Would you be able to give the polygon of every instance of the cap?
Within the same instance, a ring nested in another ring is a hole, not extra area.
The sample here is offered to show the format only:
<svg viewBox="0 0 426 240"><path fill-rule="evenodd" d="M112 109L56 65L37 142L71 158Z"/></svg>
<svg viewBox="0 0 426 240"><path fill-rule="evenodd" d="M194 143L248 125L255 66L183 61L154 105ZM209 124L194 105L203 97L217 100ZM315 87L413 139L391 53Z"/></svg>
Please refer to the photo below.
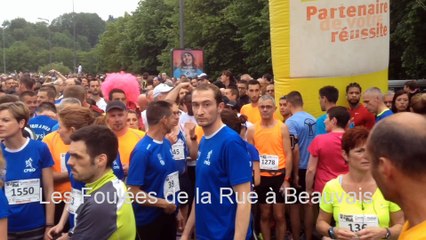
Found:
<svg viewBox="0 0 426 240"><path fill-rule="evenodd" d="M208 79L208 75L206 73L202 73L196 77L198 78L196 79L201 80Z"/></svg>
<svg viewBox="0 0 426 240"><path fill-rule="evenodd" d="M124 111L125 109L126 111L126 107L124 103L120 101L119 101L115 100L117 101L112 101L108 102L107 106L106 107L106 112L108 112L113 109L119 109Z"/></svg>
<svg viewBox="0 0 426 240"><path fill-rule="evenodd" d="M173 89L173 87L168 85L164 83L160 83L160 84L156 86L153 90L153 96L154 98L159 96L159 95L163 93L167 93Z"/></svg>

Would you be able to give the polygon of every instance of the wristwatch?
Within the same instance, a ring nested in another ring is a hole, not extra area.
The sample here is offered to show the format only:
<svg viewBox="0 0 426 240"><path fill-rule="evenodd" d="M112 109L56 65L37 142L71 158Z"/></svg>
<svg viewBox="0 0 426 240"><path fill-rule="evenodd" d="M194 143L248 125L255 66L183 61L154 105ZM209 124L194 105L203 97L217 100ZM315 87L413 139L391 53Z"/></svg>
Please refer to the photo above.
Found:
<svg viewBox="0 0 426 240"><path fill-rule="evenodd" d="M329 237L332 239L337 239L334 231L334 227L330 227L328 231Z"/></svg>
<svg viewBox="0 0 426 240"><path fill-rule="evenodd" d="M390 228L386 228L386 232L385 239L390 239L391 235L391 233L389 229Z"/></svg>

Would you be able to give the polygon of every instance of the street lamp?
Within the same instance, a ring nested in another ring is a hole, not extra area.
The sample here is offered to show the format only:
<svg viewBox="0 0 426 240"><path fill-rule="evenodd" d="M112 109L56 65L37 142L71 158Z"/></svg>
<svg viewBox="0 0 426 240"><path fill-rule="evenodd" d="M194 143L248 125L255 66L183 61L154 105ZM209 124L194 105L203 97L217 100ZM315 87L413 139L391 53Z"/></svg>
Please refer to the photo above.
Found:
<svg viewBox="0 0 426 240"><path fill-rule="evenodd" d="M3 28L2 26L2 43L3 49L2 47L3 57L3 71L5 75L6 73L6 61L5 46L5 27L6 29L5 25Z"/></svg>
<svg viewBox="0 0 426 240"><path fill-rule="evenodd" d="M50 25L50 20L43 18L37 18L40 20L45 22L46 23L47 23L48 32L48 36L49 52L49 62L50 68L52 68L52 64L51 51L51 32L49 27Z"/></svg>

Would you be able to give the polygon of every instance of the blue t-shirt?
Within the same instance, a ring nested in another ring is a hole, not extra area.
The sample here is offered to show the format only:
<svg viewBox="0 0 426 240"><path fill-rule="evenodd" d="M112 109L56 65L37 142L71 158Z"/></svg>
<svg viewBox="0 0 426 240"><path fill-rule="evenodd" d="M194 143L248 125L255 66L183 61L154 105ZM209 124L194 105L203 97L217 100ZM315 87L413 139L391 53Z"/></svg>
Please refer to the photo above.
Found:
<svg viewBox="0 0 426 240"><path fill-rule="evenodd" d="M164 187L166 179L170 174L178 172L176 162L173 158L171 150L171 144L166 138L162 142L152 139L149 135L145 135L136 145L130 157L130 163L127 181L127 185L138 186L143 191L151 196L164 199ZM143 226L152 222L164 212L163 209L152 207L146 207L134 202L133 205L137 226ZM173 196L169 196L168 201L172 200Z"/></svg>
<svg viewBox="0 0 426 240"><path fill-rule="evenodd" d="M0 219L7 218L10 214L8 202L6 197L2 189L0 187Z"/></svg>
<svg viewBox="0 0 426 240"><path fill-rule="evenodd" d="M297 112L286 120L285 124L287 125L290 134L295 136L298 140L300 158L299 163L299 169L307 169L309 159L309 155L308 148L315 137L316 130L320 121L323 125L324 120L317 119L317 122L313 116L306 112ZM328 116L326 114L322 116Z"/></svg>
<svg viewBox="0 0 426 240"><path fill-rule="evenodd" d="M186 168L187 158L189 155L189 150L184 136L182 132L180 131L179 130L176 143L172 145L172 152L173 158L176 162L176 165L180 175L186 172Z"/></svg>
<svg viewBox="0 0 426 240"><path fill-rule="evenodd" d="M54 163L47 145L44 142L27 139L27 141L21 149L17 150L8 150L2 143L1 145L6 162L5 191L8 200L11 213L8 219L8 228L9 232L18 232L31 230L45 226L45 207L41 202L40 195L43 195L42 188L42 169L51 167Z"/></svg>
<svg viewBox="0 0 426 240"><path fill-rule="evenodd" d="M323 134L327 133L324 121L326 120L327 116L327 114L323 114L325 115L322 115L317 119L316 124L316 129L315 136L322 134Z"/></svg>
<svg viewBox="0 0 426 240"><path fill-rule="evenodd" d="M68 164L69 158L70 160L70 155L68 151L65 156L66 167L67 169L70 182L71 186L73 189L81 191L84 186L85 188L85 183L74 179L71 169L71 168ZM124 172L122 166L121 160L120 159L120 155L118 154L116 159L114 161L112 167L114 173L117 178L121 180L124 179ZM70 229L74 228L75 219L75 215L71 212L69 212L69 219Z"/></svg>
<svg viewBox="0 0 426 240"><path fill-rule="evenodd" d="M51 132L52 132L53 127L58 123L58 121L44 115L40 115L32 118L29 121L29 125L36 135L36 140L37 140L41 141L45 136Z"/></svg>
<svg viewBox="0 0 426 240"><path fill-rule="evenodd" d="M196 239L233 239L235 228L235 222L237 206L236 197L234 193L228 198L221 195L221 191L227 195L234 186L252 181L252 171L250 157L246 145L239 135L233 130L226 126L224 126L211 136L204 136L200 142L196 170L196 189L195 208L196 220ZM250 239L252 233L250 224L247 234L247 239ZM209 195L209 202L203 202L203 197ZM232 203L229 198L233 199Z"/></svg>
<svg viewBox="0 0 426 240"><path fill-rule="evenodd" d="M203 73L202 70L191 67L186 67L188 68L176 68L173 73L173 77L178 78L179 78L183 75L190 78L195 78L199 75Z"/></svg>
<svg viewBox="0 0 426 240"><path fill-rule="evenodd" d="M251 165L252 167L252 163L256 161L259 162L260 157L259 154L258 150L255 147L255 146L245 141L244 141L246 145L247 150L249 154Z"/></svg>
<svg viewBox="0 0 426 240"><path fill-rule="evenodd" d="M393 115L393 112L389 109L386 110L380 114L379 113L376 117L376 121L375 121L376 123L383 119L392 115Z"/></svg>

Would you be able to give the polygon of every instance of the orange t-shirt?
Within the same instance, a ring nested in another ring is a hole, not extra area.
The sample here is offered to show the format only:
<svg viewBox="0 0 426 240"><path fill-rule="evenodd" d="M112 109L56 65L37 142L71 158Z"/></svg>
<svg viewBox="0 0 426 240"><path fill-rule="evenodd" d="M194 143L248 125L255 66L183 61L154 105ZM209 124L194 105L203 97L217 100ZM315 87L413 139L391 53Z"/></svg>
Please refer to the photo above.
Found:
<svg viewBox="0 0 426 240"><path fill-rule="evenodd" d="M135 146L139 141L141 139L145 136L145 132L138 130L130 128L128 128L128 131L123 135L118 137L119 147L120 161L121 159L122 164L126 164L129 165L130 160L130 156Z"/></svg>
<svg viewBox="0 0 426 240"><path fill-rule="evenodd" d="M254 124L260 122L261 118L260 110L259 110L258 106L255 107L250 103L248 104L243 105L240 111L240 114L246 115L248 119L248 121ZM277 120L279 119L279 115L277 115L277 111L275 111L274 114L274 119Z"/></svg>
<svg viewBox="0 0 426 240"><path fill-rule="evenodd" d="M53 167L53 171L60 173L67 172L65 157L66 154L69 150L69 145L66 145L62 140L58 132L54 131L45 136L42 141L47 144L53 159L54 163ZM71 185L69 181L58 183L54 182L54 191L63 193L71 191Z"/></svg>
<svg viewBox="0 0 426 240"><path fill-rule="evenodd" d="M410 227L410 224L406 221L402 229L398 239L401 240L423 239L426 239L426 221L424 221L421 223Z"/></svg>
<svg viewBox="0 0 426 240"><path fill-rule="evenodd" d="M259 164L260 164L261 171L260 176L275 176L283 174L282 170L285 170L286 160L283 142L283 138L281 128L283 124L282 122L275 120L275 126L268 128L261 126L259 122L254 125L255 132L253 137L254 145L259 152L260 158Z"/></svg>

